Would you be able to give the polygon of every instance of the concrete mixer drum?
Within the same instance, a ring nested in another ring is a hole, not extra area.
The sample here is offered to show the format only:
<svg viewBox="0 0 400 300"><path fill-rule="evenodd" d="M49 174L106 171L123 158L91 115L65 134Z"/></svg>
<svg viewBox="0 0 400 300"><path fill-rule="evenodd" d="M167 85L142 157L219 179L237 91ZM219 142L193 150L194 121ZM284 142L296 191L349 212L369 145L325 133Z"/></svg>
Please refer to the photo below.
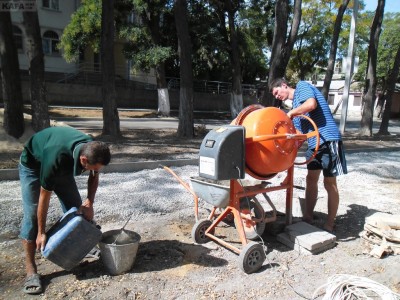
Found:
<svg viewBox="0 0 400 300"><path fill-rule="evenodd" d="M297 132L292 121L283 110L273 107L264 107L260 105L251 105L242 110L236 119L232 121L232 124L245 126L246 138L246 156L245 160L247 173L256 179L265 180L272 178L278 173L287 170L293 165L297 155L297 151L302 142L315 135L319 141L319 135L316 127L312 120L305 116L300 116L305 118L314 125L315 132L308 134L302 134Z"/></svg>

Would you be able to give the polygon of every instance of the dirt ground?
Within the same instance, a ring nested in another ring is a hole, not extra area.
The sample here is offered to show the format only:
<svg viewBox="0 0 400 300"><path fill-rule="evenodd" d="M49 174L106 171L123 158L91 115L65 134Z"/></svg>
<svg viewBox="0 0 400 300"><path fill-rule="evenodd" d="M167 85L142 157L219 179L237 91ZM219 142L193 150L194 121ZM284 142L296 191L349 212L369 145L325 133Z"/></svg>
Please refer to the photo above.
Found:
<svg viewBox="0 0 400 300"><path fill-rule="evenodd" d="M112 162L119 162L129 160L139 161L140 160L162 160L173 155L178 155L188 153L198 153L199 147L203 138L206 133L201 127L196 127L195 132L196 136L192 139L182 139L177 137L176 130L169 129L161 130L151 130L143 129L126 131L122 130L121 137L114 137L101 135L101 130L88 130L84 132L93 135L97 140L101 140L110 144L112 154ZM19 157L22 150L24 142L34 133L29 123L30 121L29 109L26 109L26 128L25 132L21 138L15 139L5 134L2 125L0 129L0 169L17 168ZM80 116L89 117L101 118L102 114L101 110L95 109L71 109L49 108L50 118L61 117L76 117ZM155 117L157 113L150 111L131 111L123 110L119 112L120 118L145 118ZM2 122L2 111L0 108L0 125ZM56 122L52 121L52 125L63 125Z"/></svg>
<svg viewBox="0 0 400 300"><path fill-rule="evenodd" d="M368 248L359 237L367 214L375 210L400 214L400 188L398 175L400 171L398 159L387 166L382 163L375 166L377 181L370 181L371 170L365 168L364 154L352 158L354 164L359 164L357 168L357 184L346 184L346 178L341 184L343 199L338 215L336 232L337 240L335 247L316 255L300 254L277 241L275 235L283 219L282 213L277 224L268 226L262 237L266 250L267 258L263 266L258 272L248 275L239 270L239 256L214 242L200 245L194 243L191 234L194 222L192 207L169 214L161 213L128 223L128 229L136 230L142 235L134 267L124 275L110 276L105 269L101 259L86 259L71 271L66 271L37 255L39 272L43 277L45 292L38 296L27 296L20 291L25 277L21 244L15 234L0 234L0 299L200 299L311 299L315 290L328 281L329 277L335 274L350 274L372 279L400 294L399 256L388 255L380 259L368 256ZM131 130L118 139L100 136L100 132L89 132L98 138L112 143L113 161L122 161L126 159L162 159L177 153L197 153L204 133L200 132L194 140L183 140L176 138L174 130L152 131L141 130L135 131ZM11 139L4 141L0 159L2 168L15 167L22 145ZM230 225L224 223L216 229L221 238L239 247L236 229ZM316 213L317 227L321 227L326 216L326 197ZM122 225L120 221L111 220L100 224L103 231L118 228ZM393 176L378 176L385 170L392 170ZM157 152L148 150L152 143L157 144ZM304 176L304 170L299 170L298 176ZM317 299L321 299L322 293L318 293Z"/></svg>

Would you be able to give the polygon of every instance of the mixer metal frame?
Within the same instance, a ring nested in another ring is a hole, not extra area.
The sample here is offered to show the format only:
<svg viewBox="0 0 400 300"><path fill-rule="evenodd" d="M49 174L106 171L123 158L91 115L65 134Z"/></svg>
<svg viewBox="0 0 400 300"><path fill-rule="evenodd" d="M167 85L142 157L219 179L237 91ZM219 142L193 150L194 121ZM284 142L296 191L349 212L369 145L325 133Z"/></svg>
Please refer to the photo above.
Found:
<svg viewBox="0 0 400 300"><path fill-rule="evenodd" d="M267 223L275 220L276 216L271 218L265 216L263 211L263 219L241 213L240 200L244 198L251 198L261 194L265 195L270 192L282 190L286 190L286 225L292 224L292 211L293 183L294 165L286 171L287 175L279 185L270 186L270 183L265 181L255 185L242 186L239 180L234 179L230 180L230 189L229 202L221 214L217 212L218 207L213 207L207 219L199 219L198 197L188 184L184 181L173 171L169 167L163 166L163 168L174 176L193 196L195 205L194 210L196 221L192 231L192 236L195 241L200 244L208 242L212 240L220 244L230 250L240 255L239 260L239 267L247 274L257 271L261 266L265 259L265 252L263 247L259 244L248 240L242 220L245 219L253 224L263 221ZM216 228L230 213L233 215L237 231L242 245L241 249L223 240L215 234Z"/></svg>
<svg viewBox="0 0 400 300"><path fill-rule="evenodd" d="M271 222L276 220L276 210L272 203L268 198L267 193L281 190L286 190L286 225L292 224L292 213L294 165L305 164L309 162L316 154L318 150L319 140L319 135L318 130L314 122L307 116L302 115L298 117L306 118L313 126L315 131L304 134L280 134L255 136L250 138L246 138L246 143L260 142L268 140L291 139L300 141L315 137L317 140L317 145L311 158L305 162L299 163L294 162L290 167L280 173L286 172L286 176L279 184L271 186L269 182L263 181L259 184L243 186L239 179L230 179L229 202L221 214L217 212L218 207L214 206L207 219L199 219L199 207L198 203L199 199L195 191L174 172L166 166L161 166L167 171L173 175L194 197L194 210L196 222L192 230L192 238L199 244L206 243L212 240L216 242L239 255L239 266L241 270L248 274L255 272L260 269L266 257L264 248L261 244L248 240L243 222L247 222L254 226L260 222ZM273 217L266 217L264 211L261 206L262 214L262 218L255 216L249 212L245 213L241 210L240 203L241 199L247 199L252 198L257 201L255 197L260 194L264 195L270 205L273 209L275 214ZM237 232L242 245L241 249L223 240L215 234L216 228L220 222L224 221L231 213L233 215ZM247 114L262 107L255 105L244 110L240 116L238 124ZM271 174L272 179L276 174ZM207 199L202 199L208 202L211 204ZM263 178L266 180L270 178Z"/></svg>

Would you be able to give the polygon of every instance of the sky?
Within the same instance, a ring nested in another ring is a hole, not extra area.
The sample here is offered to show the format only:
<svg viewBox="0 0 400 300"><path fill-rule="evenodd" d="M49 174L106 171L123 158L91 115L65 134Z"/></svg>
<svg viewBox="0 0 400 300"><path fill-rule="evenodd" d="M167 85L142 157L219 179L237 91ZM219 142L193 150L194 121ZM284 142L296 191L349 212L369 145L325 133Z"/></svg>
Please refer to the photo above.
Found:
<svg viewBox="0 0 400 300"><path fill-rule="evenodd" d="M385 3L385 13L388 12L400 12L400 9L399 0L386 0ZM364 0L365 6L366 4L366 9L364 10L375 11L377 6L378 0Z"/></svg>

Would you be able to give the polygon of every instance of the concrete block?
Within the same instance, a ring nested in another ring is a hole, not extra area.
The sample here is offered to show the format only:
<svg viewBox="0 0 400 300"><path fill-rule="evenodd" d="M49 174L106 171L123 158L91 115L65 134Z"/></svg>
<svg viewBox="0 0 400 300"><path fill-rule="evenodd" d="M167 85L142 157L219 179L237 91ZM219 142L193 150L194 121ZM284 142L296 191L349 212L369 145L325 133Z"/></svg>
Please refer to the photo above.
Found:
<svg viewBox="0 0 400 300"><path fill-rule="evenodd" d="M308 255L314 255L323 252L332 248L335 246L335 243L328 244L315 250L311 251L308 250L297 243L296 242L292 242L288 233L284 232L277 235L276 240L285 245L291 249L295 250L301 254Z"/></svg>
<svg viewBox="0 0 400 300"><path fill-rule="evenodd" d="M336 236L320 229L307 223L303 222L299 222L294 224L290 225L285 228L285 232L277 235L277 240L281 242L291 248L304 253L308 251L312 254L316 254L331 248L335 246L336 240Z"/></svg>

